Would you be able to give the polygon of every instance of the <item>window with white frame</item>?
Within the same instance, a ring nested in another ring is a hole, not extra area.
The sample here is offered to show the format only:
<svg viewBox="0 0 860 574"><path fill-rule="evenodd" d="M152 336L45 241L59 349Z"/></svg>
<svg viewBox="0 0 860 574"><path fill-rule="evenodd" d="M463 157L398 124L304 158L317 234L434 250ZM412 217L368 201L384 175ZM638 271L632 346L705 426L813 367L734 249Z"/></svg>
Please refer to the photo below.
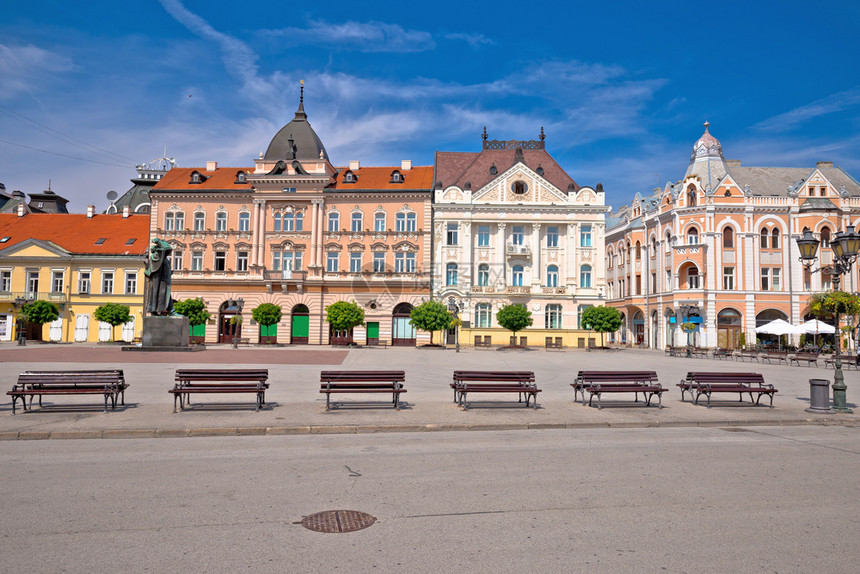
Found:
<svg viewBox="0 0 860 574"><path fill-rule="evenodd" d="M303 231L303 213L298 212L295 213L293 218L295 223L294 227L295 231L300 232L298 231Z"/></svg>
<svg viewBox="0 0 860 574"><path fill-rule="evenodd" d="M687 243L690 245L695 245L699 243L699 236L698 231L695 227L691 227L687 233Z"/></svg>
<svg viewBox="0 0 860 574"><path fill-rule="evenodd" d="M338 272L339 268L339 253L336 251L328 251L326 259L326 271L332 273Z"/></svg>
<svg viewBox="0 0 860 574"><path fill-rule="evenodd" d="M698 268L694 266L690 266L687 271L687 281L688 289L700 289L700 277Z"/></svg>
<svg viewBox="0 0 860 574"><path fill-rule="evenodd" d="M406 214L401 212L396 214L396 221L395 230L398 232L406 232Z"/></svg>
<svg viewBox="0 0 860 574"><path fill-rule="evenodd" d="M383 212L377 212L374 216L374 231L379 232L384 232L386 229L386 214Z"/></svg>
<svg viewBox="0 0 860 574"><path fill-rule="evenodd" d="M524 226L513 226L512 229L512 237L511 235L513 245L523 245L524 239Z"/></svg>
<svg viewBox="0 0 860 574"><path fill-rule="evenodd" d="M0 272L0 291L5 292L11 292L11 270L4 270Z"/></svg>
<svg viewBox="0 0 860 574"><path fill-rule="evenodd" d="M406 266L405 273L416 273L416 253L412 252L406 252Z"/></svg>
<svg viewBox="0 0 860 574"><path fill-rule="evenodd" d="M226 271L226 251L216 251L214 257L214 271Z"/></svg>
<svg viewBox="0 0 860 574"><path fill-rule="evenodd" d="M227 212L217 212L216 215L216 231L227 231Z"/></svg>
<svg viewBox="0 0 860 574"><path fill-rule="evenodd" d="M775 268L771 268L772 286L773 291L781 291L781 268L773 267Z"/></svg>
<svg viewBox="0 0 860 574"><path fill-rule="evenodd" d="M237 251L236 270L238 272L248 272L248 261L249 259L247 251Z"/></svg>
<svg viewBox="0 0 860 574"><path fill-rule="evenodd" d="M546 278L546 287L558 287L558 266L554 265L550 265L547 267Z"/></svg>
<svg viewBox="0 0 860 574"><path fill-rule="evenodd" d="M137 272L126 272L125 277L125 294L133 295L137 293Z"/></svg>
<svg viewBox="0 0 860 574"><path fill-rule="evenodd" d="M395 267L394 269L395 273L405 273L405 260L406 260L404 252L396 252L395 255Z"/></svg>
<svg viewBox="0 0 860 574"><path fill-rule="evenodd" d="M417 228L417 216L415 212L407 213L406 222L406 232L415 232Z"/></svg>
<svg viewBox="0 0 860 574"><path fill-rule="evenodd" d="M491 324L492 312L491 303L480 303L476 305L475 314L475 326L478 328L490 328Z"/></svg>
<svg viewBox="0 0 860 574"><path fill-rule="evenodd" d="M246 232L250 230L250 213L246 212L239 213L239 231Z"/></svg>
<svg viewBox="0 0 860 574"><path fill-rule="evenodd" d="M114 291L114 272L102 272L102 294L112 294Z"/></svg>
<svg viewBox="0 0 860 574"><path fill-rule="evenodd" d="M734 276L734 266L723 266L723 290L734 290L734 283L735 285Z"/></svg>
<svg viewBox="0 0 860 574"><path fill-rule="evenodd" d="M192 251L191 268L192 271L203 271L203 251Z"/></svg>
<svg viewBox="0 0 860 574"><path fill-rule="evenodd" d="M590 265L582 265L580 269L580 288L591 288L592 284L592 269Z"/></svg>
<svg viewBox="0 0 860 574"><path fill-rule="evenodd" d="M194 221L193 225L194 227L194 231L205 231L205 213L201 212L196 212L194 215Z"/></svg>
<svg viewBox="0 0 860 574"><path fill-rule="evenodd" d="M183 250L174 249L172 255L172 260L171 262L172 270L177 271L182 270L183 266Z"/></svg>
<svg viewBox="0 0 860 574"><path fill-rule="evenodd" d="M52 293L62 293L64 289L64 271L52 271Z"/></svg>
<svg viewBox="0 0 860 574"><path fill-rule="evenodd" d="M523 279L524 271L522 265L514 265L512 268L512 285L520 287L523 286Z"/></svg>
<svg viewBox="0 0 860 574"><path fill-rule="evenodd" d="M592 225L580 225L580 247L592 247Z"/></svg>
<svg viewBox="0 0 860 574"><path fill-rule="evenodd" d="M780 239L779 229L774 228L771 233L771 249L779 249Z"/></svg>
<svg viewBox="0 0 860 574"><path fill-rule="evenodd" d="M175 216L174 212L166 212L165 217L164 230L170 232L175 230Z"/></svg>
<svg viewBox="0 0 860 574"><path fill-rule="evenodd" d="M548 226L546 230L546 246L552 248L558 247L559 234L559 230L558 226Z"/></svg>
<svg viewBox="0 0 860 574"><path fill-rule="evenodd" d="M91 273L88 271L80 271L78 274L78 293L83 294L88 294L90 290Z"/></svg>
<svg viewBox="0 0 860 574"><path fill-rule="evenodd" d="M363 227L363 217L362 213L358 212L354 212L351 216L351 231L355 233L362 231Z"/></svg>
<svg viewBox="0 0 860 574"><path fill-rule="evenodd" d="M351 273L360 273L361 269L362 261L361 252L350 252L350 257L349 268Z"/></svg>
<svg viewBox="0 0 860 574"><path fill-rule="evenodd" d="M545 308L545 329L560 329L562 325L562 306L559 304L548 304Z"/></svg>
<svg viewBox="0 0 860 574"><path fill-rule="evenodd" d="M458 283L458 265L455 263L448 263L446 267L446 285L451 286L456 286Z"/></svg>
<svg viewBox="0 0 860 574"><path fill-rule="evenodd" d="M299 251L273 251L273 271L289 271L301 269L302 263L302 253Z"/></svg>
<svg viewBox="0 0 860 574"><path fill-rule="evenodd" d="M454 246L458 245L458 224L454 222L449 222L446 227L447 231L446 235L446 239L447 245Z"/></svg>
<svg viewBox="0 0 860 574"><path fill-rule="evenodd" d="M489 264L483 263L478 265L478 282L478 286L489 286Z"/></svg>
<svg viewBox="0 0 860 574"><path fill-rule="evenodd" d="M489 241L490 231L489 233L490 225L478 225L477 236L477 245L482 247L489 246Z"/></svg>
<svg viewBox="0 0 860 574"><path fill-rule="evenodd" d="M385 270L385 251L374 251L373 254L373 273L383 273Z"/></svg>
<svg viewBox="0 0 860 574"><path fill-rule="evenodd" d="M339 220L339 213L335 212L330 212L328 218L328 228L327 228L329 232L335 232L339 231L340 227Z"/></svg>

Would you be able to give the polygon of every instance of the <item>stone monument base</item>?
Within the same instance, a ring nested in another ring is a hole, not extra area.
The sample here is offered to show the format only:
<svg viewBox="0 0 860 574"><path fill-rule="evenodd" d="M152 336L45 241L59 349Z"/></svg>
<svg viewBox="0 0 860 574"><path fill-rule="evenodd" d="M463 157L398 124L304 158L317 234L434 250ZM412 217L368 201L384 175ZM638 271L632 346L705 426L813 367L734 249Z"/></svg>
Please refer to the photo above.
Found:
<svg viewBox="0 0 860 574"><path fill-rule="evenodd" d="M189 341L189 321L187 317L181 316L145 316L143 319L142 346L131 346L123 347L123 351L192 351L203 350L203 346L190 346Z"/></svg>

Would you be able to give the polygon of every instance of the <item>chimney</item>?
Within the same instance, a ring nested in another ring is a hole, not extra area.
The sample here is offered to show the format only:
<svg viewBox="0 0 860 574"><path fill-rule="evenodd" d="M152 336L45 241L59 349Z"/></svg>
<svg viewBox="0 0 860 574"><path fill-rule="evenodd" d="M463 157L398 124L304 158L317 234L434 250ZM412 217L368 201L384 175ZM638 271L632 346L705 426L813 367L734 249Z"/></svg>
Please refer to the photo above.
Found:
<svg viewBox="0 0 860 574"><path fill-rule="evenodd" d="M206 171L208 172L212 172L216 170L217 168L217 162L215 161L207 161L206 164Z"/></svg>
<svg viewBox="0 0 860 574"><path fill-rule="evenodd" d="M88 219L93 217L94 213L95 206L93 205L88 205L87 208L86 216Z"/></svg>
<svg viewBox="0 0 860 574"><path fill-rule="evenodd" d="M402 160L401 163L401 171L408 171L412 169L412 161L410 160Z"/></svg>
<svg viewBox="0 0 860 574"><path fill-rule="evenodd" d="M25 210L24 212L25 207L23 203L19 203L17 209L17 213L18 217L23 217L25 214Z"/></svg>
<svg viewBox="0 0 860 574"><path fill-rule="evenodd" d="M833 168L833 162L831 161L820 161L816 163L817 168Z"/></svg>
<svg viewBox="0 0 860 574"><path fill-rule="evenodd" d="M359 170L360 168L360 162L357 160L350 160L349 163L349 170L354 171Z"/></svg>
<svg viewBox="0 0 860 574"><path fill-rule="evenodd" d="M123 215L122 213L123 218L128 218L130 214L130 206L126 205L123 208Z"/></svg>

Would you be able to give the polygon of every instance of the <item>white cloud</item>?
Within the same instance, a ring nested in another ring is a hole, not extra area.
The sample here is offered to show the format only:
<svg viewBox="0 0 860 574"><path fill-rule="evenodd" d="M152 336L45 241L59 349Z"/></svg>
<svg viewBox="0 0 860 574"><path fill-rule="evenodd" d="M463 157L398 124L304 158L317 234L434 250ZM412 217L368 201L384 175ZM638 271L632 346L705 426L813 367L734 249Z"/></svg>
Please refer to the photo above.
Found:
<svg viewBox="0 0 860 574"><path fill-rule="evenodd" d="M434 49L436 45L432 35L428 32L416 30L408 30L399 25L375 21L361 22L352 21L336 24L316 20L309 22L308 26L303 28L294 27L262 31L261 33L273 38L277 38L283 46L312 45L320 45L332 50L353 50L365 52L417 52Z"/></svg>
<svg viewBox="0 0 860 574"><path fill-rule="evenodd" d="M860 86L852 89L836 93L778 115L774 116L756 124L752 127L764 131L788 131L810 120L823 116L839 112L860 105Z"/></svg>
<svg viewBox="0 0 860 574"><path fill-rule="evenodd" d="M490 45L495 43L493 40L481 34L453 33L444 34L445 39L457 41L465 41L473 48L478 48L482 45Z"/></svg>
<svg viewBox="0 0 860 574"><path fill-rule="evenodd" d="M74 67L72 61L68 57L51 52L33 45L13 46L0 44L0 75L3 79L0 91L0 99L10 99L22 93L29 93L36 84L43 84L49 81L54 74L70 70Z"/></svg>

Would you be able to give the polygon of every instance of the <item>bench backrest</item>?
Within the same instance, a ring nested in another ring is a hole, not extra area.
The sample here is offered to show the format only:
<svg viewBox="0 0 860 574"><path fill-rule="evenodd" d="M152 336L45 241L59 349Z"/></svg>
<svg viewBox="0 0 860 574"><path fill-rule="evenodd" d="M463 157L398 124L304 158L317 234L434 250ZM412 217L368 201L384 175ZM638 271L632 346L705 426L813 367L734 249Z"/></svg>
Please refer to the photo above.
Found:
<svg viewBox="0 0 860 574"><path fill-rule="evenodd" d="M764 384L764 378L761 373L747 372L688 372L686 379L687 382L705 384Z"/></svg>
<svg viewBox="0 0 860 574"><path fill-rule="evenodd" d="M533 383L535 380L534 372L530 371L454 371L453 376L454 383L482 381L487 382L515 382L520 383L524 382Z"/></svg>
<svg viewBox="0 0 860 574"><path fill-rule="evenodd" d="M377 382L381 383L396 382L401 383L405 382L405 371L320 371L320 383L336 383Z"/></svg>
<svg viewBox="0 0 860 574"><path fill-rule="evenodd" d="M180 382L203 381L256 381L265 382L268 378L268 369L177 369L175 372L175 381Z"/></svg>
<svg viewBox="0 0 860 574"><path fill-rule="evenodd" d="M585 384L606 382L658 382L657 373L654 371L580 371L577 376L577 381Z"/></svg>

